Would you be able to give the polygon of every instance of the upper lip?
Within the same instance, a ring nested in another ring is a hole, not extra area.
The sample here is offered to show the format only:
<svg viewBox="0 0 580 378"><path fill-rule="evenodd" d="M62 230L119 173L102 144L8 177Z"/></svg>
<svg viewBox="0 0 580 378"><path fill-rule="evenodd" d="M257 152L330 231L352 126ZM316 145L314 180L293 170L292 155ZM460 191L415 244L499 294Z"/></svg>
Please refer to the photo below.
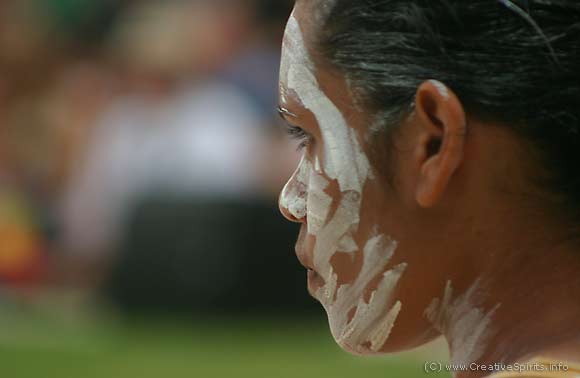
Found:
<svg viewBox="0 0 580 378"><path fill-rule="evenodd" d="M308 269L313 270L313 266L312 261L308 254L304 253L302 249L297 246L296 249L296 254L299 261L301 265Z"/></svg>
<svg viewBox="0 0 580 378"><path fill-rule="evenodd" d="M303 247L305 243L303 231L301 229L295 249L296 255L301 265L310 270L314 270L313 265L313 260L311 255L305 251Z"/></svg>

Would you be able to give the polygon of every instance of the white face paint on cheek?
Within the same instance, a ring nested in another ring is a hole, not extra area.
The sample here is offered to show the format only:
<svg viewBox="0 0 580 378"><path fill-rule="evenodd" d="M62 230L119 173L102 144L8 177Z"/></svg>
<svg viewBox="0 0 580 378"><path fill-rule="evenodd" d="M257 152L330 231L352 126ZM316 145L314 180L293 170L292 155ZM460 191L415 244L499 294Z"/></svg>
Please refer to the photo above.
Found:
<svg viewBox="0 0 580 378"><path fill-rule="evenodd" d="M386 342L390 334L403 305L400 301L394 301L393 294L400 279L407 267L404 263L384 272L397 247L397 243L381 235L373 238L368 241L364 249L364 260L362 269L357 279L351 284L343 285L338 289L335 302L332 302L332 296L327 293L325 297L328 314L333 334L338 343L355 353L363 354L371 352L379 352ZM372 293L368 304L364 300L364 291L369 283L369 278L378 277L382 273L383 277L378 286ZM357 309L352 320L347 319L349 313L353 308ZM357 298L358 302L353 307L352 298Z"/></svg>
<svg viewBox="0 0 580 378"><path fill-rule="evenodd" d="M324 177L320 171L315 168L310 177L309 184L307 202L308 216L308 220L307 224L308 228L308 233L311 235L317 235L325 223L328 217L332 203L332 198L325 192L330 182ZM317 157L315 160L315 167L319 167L319 161Z"/></svg>
<svg viewBox="0 0 580 378"><path fill-rule="evenodd" d="M397 247L397 243L384 235L373 234L364 247L357 245L354 236L359 227L363 188L372 175L369 161L360 144L355 130L348 126L341 112L319 87L314 71L314 65L309 56L298 22L292 14L288 23L285 36L281 69L281 80L283 87L295 92L304 107L310 110L317 120L322 136L323 161L316 159L308 181L307 209L308 233L316 237L313 257L315 270L325 279L325 285L315 294L327 311L333 336L339 344L349 351L360 354L378 352L386 342L402 307L402 303L394 300L394 294L398 282L407 267L405 263L388 270L388 265ZM332 257L338 252L363 253L363 267L354 282L338 286L338 277L331 263ZM331 180L336 180L341 194L340 201L332 218L328 219L333 199L325 192ZM373 292L368 303L364 302L364 294L371 282L382 275L379 285ZM354 311L355 316L349 320L349 315Z"/></svg>

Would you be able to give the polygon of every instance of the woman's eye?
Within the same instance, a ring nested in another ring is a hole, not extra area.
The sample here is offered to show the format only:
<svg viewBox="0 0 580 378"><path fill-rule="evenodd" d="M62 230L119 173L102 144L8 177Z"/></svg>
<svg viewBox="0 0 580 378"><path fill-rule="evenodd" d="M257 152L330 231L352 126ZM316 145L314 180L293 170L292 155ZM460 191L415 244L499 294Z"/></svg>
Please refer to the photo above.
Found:
<svg viewBox="0 0 580 378"><path fill-rule="evenodd" d="M299 151L305 148L310 144L312 139L311 135L298 126L287 124L286 126L286 130L291 139L296 140L300 142L298 148Z"/></svg>

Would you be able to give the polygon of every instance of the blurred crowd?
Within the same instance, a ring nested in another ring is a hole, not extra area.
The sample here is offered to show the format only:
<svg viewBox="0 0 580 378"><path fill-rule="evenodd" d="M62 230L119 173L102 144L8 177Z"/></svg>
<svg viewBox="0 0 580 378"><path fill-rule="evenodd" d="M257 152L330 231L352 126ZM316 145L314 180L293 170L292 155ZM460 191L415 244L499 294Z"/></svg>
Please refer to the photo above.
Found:
<svg viewBox="0 0 580 378"><path fill-rule="evenodd" d="M305 298L303 272L298 270L291 252L296 229L282 221L276 211L276 196L297 159L295 148L284 139L275 116L280 43L284 24L292 5L287 0L1 0L0 5L0 303L54 288L77 288L99 294L122 308L173 308L189 310L294 307ZM271 279L282 283L277 288L268 283Z"/></svg>

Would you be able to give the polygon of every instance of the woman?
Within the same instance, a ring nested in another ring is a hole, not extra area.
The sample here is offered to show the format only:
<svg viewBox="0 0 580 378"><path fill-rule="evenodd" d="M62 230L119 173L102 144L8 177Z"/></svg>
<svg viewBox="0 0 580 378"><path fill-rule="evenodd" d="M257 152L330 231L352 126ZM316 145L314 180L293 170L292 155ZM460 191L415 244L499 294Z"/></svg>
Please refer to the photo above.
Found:
<svg viewBox="0 0 580 378"><path fill-rule="evenodd" d="M284 36L280 84L280 112L287 122L289 133L300 141L303 159L281 194L279 207L286 218L302 225L296 248L298 258L308 270L308 290L325 308L335 341L347 351L360 355L397 352L417 347L441 335L448 340L456 377L509 376L576 376L580 357L580 175L577 169L580 158L580 7L576 1L440 0L298 0Z"/></svg>

